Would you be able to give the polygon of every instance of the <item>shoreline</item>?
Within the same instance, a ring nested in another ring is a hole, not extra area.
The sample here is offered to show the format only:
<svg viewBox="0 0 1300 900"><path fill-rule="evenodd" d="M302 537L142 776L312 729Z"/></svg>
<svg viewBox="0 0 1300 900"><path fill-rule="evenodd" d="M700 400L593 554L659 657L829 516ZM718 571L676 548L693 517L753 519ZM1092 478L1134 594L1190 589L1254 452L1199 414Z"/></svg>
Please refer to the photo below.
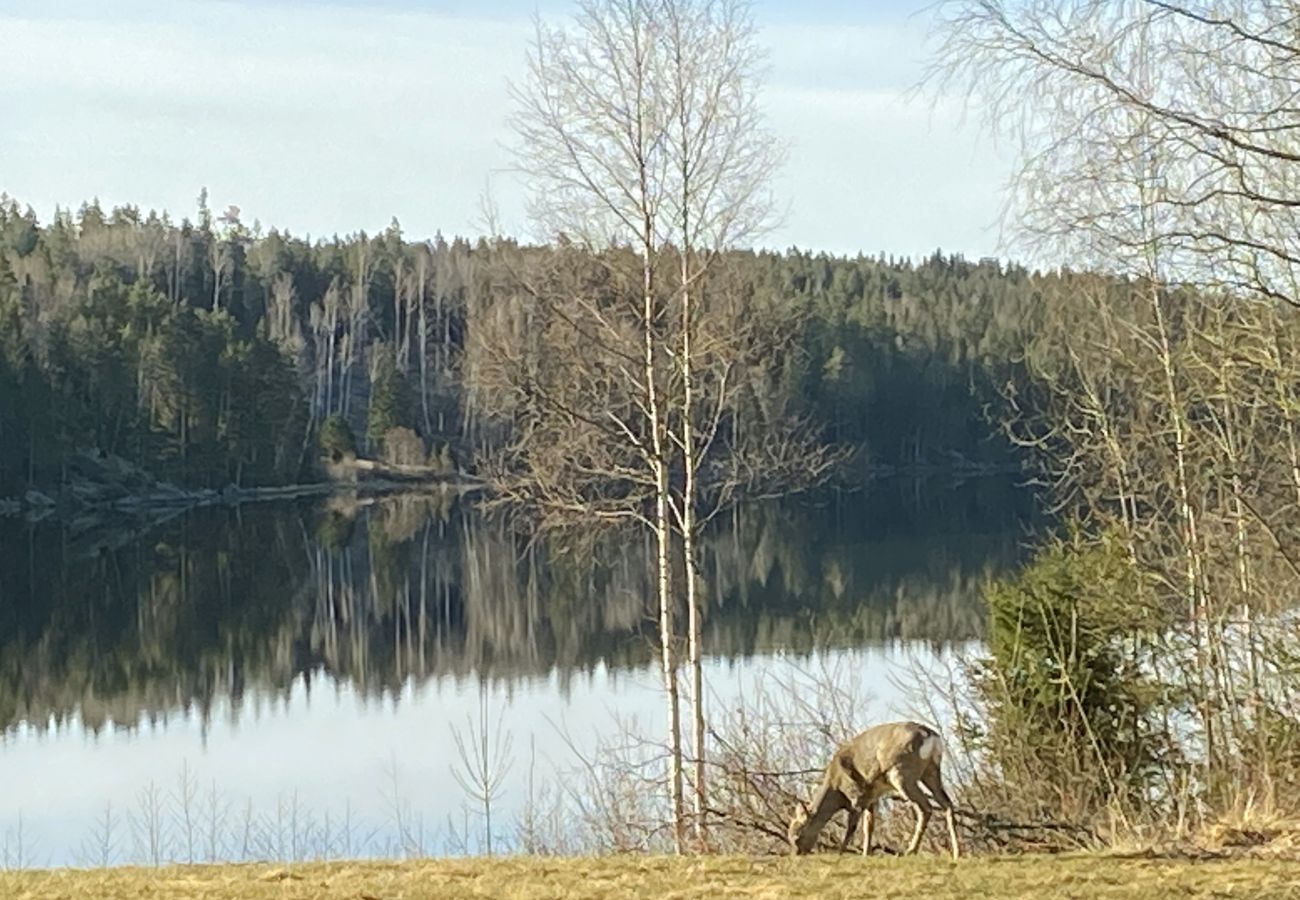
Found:
<svg viewBox="0 0 1300 900"><path fill-rule="evenodd" d="M9 521L30 527L39 525L64 529L71 555L83 557L114 549L179 517L198 510L215 508L236 509L250 505L318 498L345 497L360 502L372 502L382 497L403 494L409 495L468 494L480 489L482 485L468 479L452 477L421 482L366 479L354 482L338 480L218 491L209 489L189 491L179 489L136 494L96 503L59 502L23 506L11 500L7 510L0 499L0 527Z"/></svg>
<svg viewBox="0 0 1300 900"><path fill-rule="evenodd" d="M251 487L187 488L154 478L152 474L120 457L89 451L78 452L67 459L63 483L33 486L15 495L0 496L0 523L17 520L29 525L56 524L69 528L74 538L119 528L131 532L147 530L188 512L208 508L236 508L252 504L336 497L372 500L402 494L475 494L487 490L487 483L472 473L445 470L429 466L392 464L365 457L319 462L320 480ZM981 463L954 454L946 460L900 465L860 463L811 493L854 495L886 481L907 480L919 483L945 478L954 487L974 479L1011 477L1027 474L1022 465ZM93 544L116 543L107 534Z"/></svg>
<svg viewBox="0 0 1300 900"><path fill-rule="evenodd" d="M331 476L318 481L252 487L184 488L152 478L142 471L119 462L129 472L124 480L78 476L60 485L38 485L16 495L0 496L0 518L25 517L30 523L52 519L69 521L92 513L128 516L156 512L184 511L198 508L348 494L371 497L403 493L427 493L450 490L463 494L486 490L486 483L470 472L439 472L428 467L391 465L364 457L327 467ZM990 465L957 460L946 463L920 463L908 466L868 465L857 470L858 481L824 485L824 489L853 494L875 483L895 479L927 480L946 477L958 483L977 478L1009 477L1025 472L1019 465Z"/></svg>
<svg viewBox="0 0 1300 900"><path fill-rule="evenodd" d="M0 497L0 519L21 517L31 524L50 520L72 523L79 520L150 517L165 519L190 510L211 507L236 507L247 504L349 494L370 497L400 493L475 492L483 488L482 480L462 472L443 472L421 466L397 466L362 458L325 466L327 475L322 480L240 488L232 483L220 488L186 488L155 479L146 472L117 457L98 457L88 453L78 454L69 465L71 476L61 484L32 486L16 496Z"/></svg>

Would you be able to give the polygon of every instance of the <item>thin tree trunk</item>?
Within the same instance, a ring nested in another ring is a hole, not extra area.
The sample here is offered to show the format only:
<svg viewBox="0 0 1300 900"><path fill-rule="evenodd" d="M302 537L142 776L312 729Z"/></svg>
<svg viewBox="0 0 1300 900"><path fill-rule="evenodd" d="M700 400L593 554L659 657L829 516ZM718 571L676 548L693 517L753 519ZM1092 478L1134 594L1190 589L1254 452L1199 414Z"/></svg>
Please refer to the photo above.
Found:
<svg viewBox="0 0 1300 900"><path fill-rule="evenodd" d="M673 810L675 851L680 855L685 849L685 821L683 787L683 764L679 683L675 646L675 617L672 603L670 546L671 534L668 510L668 485L666 468L660 460L655 467L655 474L658 485L656 502L657 584L660 612L662 666L669 713L670 795Z"/></svg>
<svg viewBox="0 0 1300 900"><path fill-rule="evenodd" d="M1253 713L1258 686L1253 677L1255 672L1250 600L1252 576L1252 567L1248 545L1241 466L1242 462L1236 404L1225 358L1220 360L1217 372L1222 403L1220 423L1224 454L1228 465L1232 503L1230 513L1234 534L1235 567L1243 625L1246 631L1246 647L1251 707ZM1221 621L1215 629L1211 646L1216 647L1220 662L1221 682L1219 688L1230 701L1227 705L1228 721L1232 728L1231 740L1238 745L1244 732L1241 706L1237 693L1238 686L1233 674L1231 660L1226 656L1232 651L1224 643L1223 627ZM1226 340L1228 326L1221 308L1216 317L1218 340ZM1240 766L1243 761L1239 752L1234 757ZM1228 611L1231 604L1224 604L1220 609Z"/></svg>
<svg viewBox="0 0 1300 900"><path fill-rule="evenodd" d="M393 302L394 324L394 342L393 349L394 367L401 372L405 372L405 362L402 356L403 340L403 321L405 301L404 294L405 286L404 267L400 259L394 269L394 295Z"/></svg>
<svg viewBox="0 0 1300 900"><path fill-rule="evenodd" d="M336 342L335 331L336 325L331 315L331 320L328 325L329 329L326 367L326 394L325 398L326 408L326 416L334 413L334 375L336 348Z"/></svg>
<svg viewBox="0 0 1300 900"><path fill-rule="evenodd" d="M220 299L222 284L222 277L225 267L224 251L218 238L214 237L210 252L214 278L214 288L212 306L214 312L220 309Z"/></svg>
<svg viewBox="0 0 1300 900"><path fill-rule="evenodd" d="M644 220L642 251L643 255L643 296L644 360L648 416L651 434L651 464L656 487L654 528L657 542L657 589L659 609L662 668L669 713L669 763L670 797L673 813L675 851L680 855L685 850L685 833L679 684L675 646L675 627L671 580L671 526L669 516L669 486L661 399L658 394L655 343L655 315L653 254L654 250L653 224L648 215Z"/></svg>
<svg viewBox="0 0 1300 900"><path fill-rule="evenodd" d="M426 252L422 250L419 257L418 272L418 318L421 410L426 439L431 433L431 425L428 395L428 342L426 298L427 257Z"/></svg>
<svg viewBox="0 0 1300 900"><path fill-rule="evenodd" d="M1178 498L1178 517L1182 524L1185 588L1195 653L1200 695L1196 700L1199 707L1206 739L1207 764L1214 767L1218 753L1217 730L1209 696L1210 689L1205 679L1207 670L1204 628L1205 612L1201 589L1201 568L1199 554L1199 535L1196 512L1192 503L1187 458L1187 430L1177 386L1168 329L1161 303L1159 285L1153 279L1149 291L1158 331L1159 355L1169 412L1172 417L1175 459L1175 481Z"/></svg>
<svg viewBox="0 0 1300 900"><path fill-rule="evenodd" d="M171 281L169 285L169 298L173 304L179 302L180 296L181 270L181 231L177 228L175 232L174 258Z"/></svg>
<svg viewBox="0 0 1300 900"><path fill-rule="evenodd" d="M698 593L699 578L696 554L696 500L697 488L694 428L694 376L692 335L693 317L690 263L687 242L683 240L683 247L679 250L682 299L682 316L681 363L683 390L680 440L683 459L683 486L681 516L688 624L688 651L691 676L694 768L693 803L693 830L698 849L704 850L707 837L705 818L707 804L704 690L702 668L702 615ZM683 220L683 237L688 238L687 223Z"/></svg>

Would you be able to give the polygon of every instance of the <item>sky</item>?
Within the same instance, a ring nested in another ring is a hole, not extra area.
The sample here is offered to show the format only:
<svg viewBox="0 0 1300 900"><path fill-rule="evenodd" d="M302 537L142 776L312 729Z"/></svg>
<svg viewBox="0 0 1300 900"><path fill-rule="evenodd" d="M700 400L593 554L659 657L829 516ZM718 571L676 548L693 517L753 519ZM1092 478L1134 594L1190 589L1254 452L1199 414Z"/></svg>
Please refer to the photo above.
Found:
<svg viewBox="0 0 1300 900"><path fill-rule="evenodd" d="M536 238L523 212L526 188L509 169L508 81L520 80L534 12L548 21L564 22L572 5L557 0L0 0L0 189L48 220L57 206L75 208L90 198L193 217L200 188L207 187L212 207L240 206L244 220L317 237L383 229L396 216L409 238L481 234L484 195L490 194L506 232ZM766 247L920 257L939 249L975 258L1000 253L998 218L1013 159L980 129L961 98L915 93L928 54L926 0L756 0L753 11L771 67L760 94L772 128L789 146L788 160L773 185L782 214L760 243Z"/></svg>

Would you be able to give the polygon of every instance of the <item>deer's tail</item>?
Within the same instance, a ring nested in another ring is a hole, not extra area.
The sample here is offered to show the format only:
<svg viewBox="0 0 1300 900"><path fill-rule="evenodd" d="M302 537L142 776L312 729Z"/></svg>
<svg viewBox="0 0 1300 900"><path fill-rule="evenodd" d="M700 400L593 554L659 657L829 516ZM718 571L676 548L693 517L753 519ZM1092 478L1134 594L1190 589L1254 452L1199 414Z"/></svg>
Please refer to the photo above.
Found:
<svg viewBox="0 0 1300 900"><path fill-rule="evenodd" d="M942 737L936 732L927 728L927 732L921 741L917 751L921 759L935 766L941 763L944 750L944 743Z"/></svg>

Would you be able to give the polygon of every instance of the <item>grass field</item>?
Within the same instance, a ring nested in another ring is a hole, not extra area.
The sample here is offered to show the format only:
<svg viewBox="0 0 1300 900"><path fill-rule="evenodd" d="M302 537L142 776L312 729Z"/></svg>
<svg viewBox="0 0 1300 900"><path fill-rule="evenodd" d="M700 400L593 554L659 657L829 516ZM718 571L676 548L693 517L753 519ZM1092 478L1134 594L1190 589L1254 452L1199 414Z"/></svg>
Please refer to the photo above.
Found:
<svg viewBox="0 0 1300 900"><path fill-rule="evenodd" d="M318 864L287 866L203 866L160 869L70 870L0 873L0 896L7 900L135 900L417 900L451 898L518 900L545 898L654 898L660 900L721 897L768 898L923 898L927 900L1098 898L1300 898L1300 861L1249 859L1216 860L1156 859L1088 855L1068 856L985 857L957 862L934 856L863 859L829 854L814 857L749 859L739 857L551 859L525 858Z"/></svg>

